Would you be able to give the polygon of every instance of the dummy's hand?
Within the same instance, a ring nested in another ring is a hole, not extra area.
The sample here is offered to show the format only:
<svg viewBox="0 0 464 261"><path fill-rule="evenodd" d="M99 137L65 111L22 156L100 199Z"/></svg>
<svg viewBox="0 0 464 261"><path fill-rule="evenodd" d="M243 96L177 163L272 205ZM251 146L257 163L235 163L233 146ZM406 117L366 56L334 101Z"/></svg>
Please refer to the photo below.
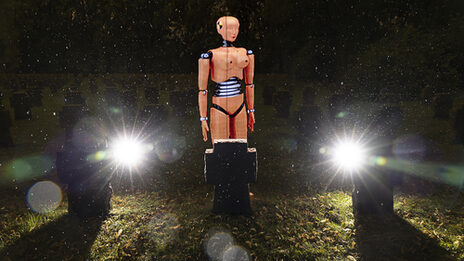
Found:
<svg viewBox="0 0 464 261"><path fill-rule="evenodd" d="M253 132L254 128L255 121L255 117L254 112L250 112L248 115L248 130L249 128L250 132Z"/></svg>
<svg viewBox="0 0 464 261"><path fill-rule="evenodd" d="M205 120L206 121L201 121L202 132L203 136L203 140L206 141L207 141L208 137L207 132L209 132L209 129L207 121Z"/></svg>

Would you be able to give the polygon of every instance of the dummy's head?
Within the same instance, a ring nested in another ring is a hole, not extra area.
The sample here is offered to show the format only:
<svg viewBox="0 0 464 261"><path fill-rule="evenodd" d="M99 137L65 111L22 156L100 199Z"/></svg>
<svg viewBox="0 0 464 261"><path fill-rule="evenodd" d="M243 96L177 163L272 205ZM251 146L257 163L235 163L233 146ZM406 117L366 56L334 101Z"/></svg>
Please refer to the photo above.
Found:
<svg viewBox="0 0 464 261"><path fill-rule="evenodd" d="M217 32L221 35L223 39L230 42L234 42L236 39L238 35L239 31L239 22L237 18L230 16L226 16L219 18L216 23Z"/></svg>

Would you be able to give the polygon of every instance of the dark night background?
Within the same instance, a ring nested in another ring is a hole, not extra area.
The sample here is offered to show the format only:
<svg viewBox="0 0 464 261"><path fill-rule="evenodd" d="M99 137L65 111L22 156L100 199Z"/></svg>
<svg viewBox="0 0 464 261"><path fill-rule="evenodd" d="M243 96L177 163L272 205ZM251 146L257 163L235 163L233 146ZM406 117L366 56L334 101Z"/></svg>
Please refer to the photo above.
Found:
<svg viewBox="0 0 464 261"><path fill-rule="evenodd" d="M317 0L307 1L273 0L244 1L232 0L42 0L0 0L0 260L154 260L267 260L464 260L464 202L462 198L464 134L464 0ZM251 185L253 214L249 216L215 215L211 213L213 186L205 183L203 153L211 144L201 139L197 100L198 59L202 53L222 45L222 39L216 32L215 21L223 15L236 16L240 22L240 31L235 46L253 50L256 59L255 92L256 119L255 132L249 135L248 145L257 148L259 165L257 182ZM66 140L91 146L131 125L142 132L151 147L150 158L138 173L111 172L113 192L111 213L102 219L81 220L67 212L69 186L60 181L57 171L57 153L64 150ZM367 177L381 167L394 181L394 214L384 218L356 217L350 176L341 175L327 160L326 150L337 135L357 128L377 147L385 148L367 170ZM30 201L31 188L42 181L58 190L60 200L52 211L39 212ZM76 138L65 135L82 130ZM75 122L66 115L77 115Z"/></svg>
<svg viewBox="0 0 464 261"><path fill-rule="evenodd" d="M235 15L241 22L240 35L236 45L246 47L257 52L257 73L289 73L299 78L312 81L343 81L372 88L382 85L410 88L420 88L429 85L451 89L462 84L464 75L464 58L462 48L464 24L463 18L464 2L457 0L423 1L321 1L187 1L80 1L1 1L0 59L3 73L147 73L160 72L179 73L196 72L196 58L203 52L220 44L221 40L214 27L216 19L225 14Z"/></svg>

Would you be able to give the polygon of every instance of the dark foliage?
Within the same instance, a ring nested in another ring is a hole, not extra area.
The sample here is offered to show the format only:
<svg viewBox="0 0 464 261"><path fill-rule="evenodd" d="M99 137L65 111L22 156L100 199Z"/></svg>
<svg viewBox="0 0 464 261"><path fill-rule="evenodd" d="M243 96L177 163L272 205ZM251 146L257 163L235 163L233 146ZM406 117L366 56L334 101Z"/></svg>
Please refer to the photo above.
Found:
<svg viewBox="0 0 464 261"><path fill-rule="evenodd" d="M428 84L441 86L437 89L451 89L464 79L464 54L459 46L462 41L464 24L463 20L464 6L460 0L423 1L393 1L387 0L365 1L277 1L271 0L247 1L141 1L98 1L92 0L70 1L28 1L3 1L0 5L1 18L0 47L0 69L5 72L70 72L74 73L107 72L195 72L197 55L209 49L217 47L221 40L214 27L216 19L224 15L234 15L240 19L241 29L237 44L253 50L257 55L257 72L268 72L291 73L300 78L311 80L346 80L359 87L379 90L386 86L407 93L421 88Z"/></svg>

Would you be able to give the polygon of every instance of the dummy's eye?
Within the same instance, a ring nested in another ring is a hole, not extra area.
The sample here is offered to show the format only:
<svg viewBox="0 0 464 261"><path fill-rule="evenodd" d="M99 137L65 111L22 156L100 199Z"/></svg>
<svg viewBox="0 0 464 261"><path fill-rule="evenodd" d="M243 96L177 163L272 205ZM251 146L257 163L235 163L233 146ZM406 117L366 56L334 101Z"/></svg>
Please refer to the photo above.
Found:
<svg viewBox="0 0 464 261"><path fill-rule="evenodd" d="M223 26L222 22L220 20L219 22L218 20L217 25L218 30L220 30Z"/></svg>

